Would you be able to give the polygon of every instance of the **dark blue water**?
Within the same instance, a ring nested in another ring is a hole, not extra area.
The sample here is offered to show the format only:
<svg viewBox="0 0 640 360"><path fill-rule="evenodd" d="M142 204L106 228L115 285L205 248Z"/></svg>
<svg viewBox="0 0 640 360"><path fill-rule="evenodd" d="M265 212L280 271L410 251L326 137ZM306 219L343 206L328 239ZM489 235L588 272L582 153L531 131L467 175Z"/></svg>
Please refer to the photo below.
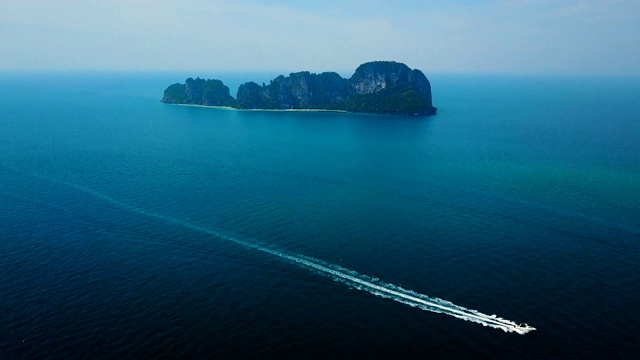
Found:
<svg viewBox="0 0 640 360"><path fill-rule="evenodd" d="M488 358L633 358L640 350L637 334L640 317L640 79L535 78L486 76L431 76L438 116L422 118L325 113L247 112L165 105L158 101L166 85L184 79L174 74L5 74L0 76L0 359L329 357ZM378 283L394 285L485 313L536 326L538 330L523 336L406 305L338 281L336 277L274 255L268 251L312 257L332 266L379 278ZM230 74L227 83L241 83L240 74Z"/></svg>

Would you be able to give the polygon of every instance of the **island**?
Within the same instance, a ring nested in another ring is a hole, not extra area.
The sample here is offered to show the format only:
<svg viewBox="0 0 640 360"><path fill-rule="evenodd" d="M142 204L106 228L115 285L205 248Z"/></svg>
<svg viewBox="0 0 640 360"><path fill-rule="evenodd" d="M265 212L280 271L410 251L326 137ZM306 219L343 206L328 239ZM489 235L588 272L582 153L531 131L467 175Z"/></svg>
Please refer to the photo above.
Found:
<svg viewBox="0 0 640 360"><path fill-rule="evenodd" d="M306 71L292 73L287 77L281 75L270 81L269 85L250 82L240 85L235 99L230 94L229 89L222 81L214 79L210 80L188 78L184 84L176 83L167 88L161 101L165 103L207 106L221 106L240 109L279 110L328 110L378 114L390 114L420 116L436 115L437 109L432 104L431 86L426 76L419 69L412 69L401 63L390 61L376 61L361 64L348 80L333 71L317 74Z"/></svg>

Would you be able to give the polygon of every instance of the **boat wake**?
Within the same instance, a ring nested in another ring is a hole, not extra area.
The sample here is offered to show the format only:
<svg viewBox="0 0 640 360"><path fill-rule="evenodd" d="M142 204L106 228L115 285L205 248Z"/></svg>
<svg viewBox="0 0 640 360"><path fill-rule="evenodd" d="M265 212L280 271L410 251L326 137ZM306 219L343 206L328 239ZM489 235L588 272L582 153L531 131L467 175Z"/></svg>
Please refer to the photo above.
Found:
<svg viewBox="0 0 640 360"><path fill-rule="evenodd" d="M343 283L355 289L367 292L374 295L427 311L444 314L460 319L481 324L489 327L519 334L525 334L536 329L525 324L521 324L493 315L489 315L457 305L442 299L427 296L375 278L311 257L284 251L253 242L244 240L224 232L192 224L185 221L136 207L85 187L67 182L32 173L32 175L73 188L100 199L122 209L171 223L225 240L252 249L269 254L318 274L329 277L336 281Z"/></svg>

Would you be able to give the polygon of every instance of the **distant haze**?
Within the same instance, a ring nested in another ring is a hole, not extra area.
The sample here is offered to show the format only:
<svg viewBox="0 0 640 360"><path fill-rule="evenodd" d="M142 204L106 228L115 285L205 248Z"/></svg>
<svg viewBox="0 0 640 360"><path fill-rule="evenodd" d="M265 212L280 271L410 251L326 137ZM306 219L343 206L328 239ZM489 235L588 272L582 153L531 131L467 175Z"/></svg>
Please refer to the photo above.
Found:
<svg viewBox="0 0 640 360"><path fill-rule="evenodd" d="M596 75L640 75L640 0L594 0L572 1L553 0L487 1L405 1L359 0L306 2L302 1L114 0L110 1L86 0L0 0L0 71L63 71L84 70L153 71L161 70L224 71L334 71L350 73L361 63L373 60L394 60L422 70L427 74L435 72Z"/></svg>

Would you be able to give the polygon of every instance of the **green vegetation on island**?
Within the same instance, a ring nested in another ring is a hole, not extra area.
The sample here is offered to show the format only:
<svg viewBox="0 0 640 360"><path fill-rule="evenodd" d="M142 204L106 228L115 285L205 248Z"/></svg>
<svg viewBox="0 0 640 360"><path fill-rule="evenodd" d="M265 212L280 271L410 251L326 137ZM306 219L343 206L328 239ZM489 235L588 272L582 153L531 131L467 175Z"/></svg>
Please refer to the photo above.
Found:
<svg viewBox="0 0 640 360"><path fill-rule="evenodd" d="M352 112L372 113L381 114L425 115L431 115L432 106L425 96L420 93L418 88L410 86L398 86L388 87L372 93L364 94L355 94L349 98L345 105L345 110Z"/></svg>
<svg viewBox="0 0 640 360"><path fill-rule="evenodd" d="M317 74L304 71L291 74L287 77L281 75L270 81L268 85L251 82L240 85L235 100L229 93L229 88L219 80L186 79L185 84L173 84L166 89L162 101L166 103L214 106L228 106L240 109L307 109L340 110L365 113L433 116L437 110L432 104L431 88L428 79L419 69L412 70L404 64L390 61L376 61L360 65L350 79L345 79L333 71Z"/></svg>

